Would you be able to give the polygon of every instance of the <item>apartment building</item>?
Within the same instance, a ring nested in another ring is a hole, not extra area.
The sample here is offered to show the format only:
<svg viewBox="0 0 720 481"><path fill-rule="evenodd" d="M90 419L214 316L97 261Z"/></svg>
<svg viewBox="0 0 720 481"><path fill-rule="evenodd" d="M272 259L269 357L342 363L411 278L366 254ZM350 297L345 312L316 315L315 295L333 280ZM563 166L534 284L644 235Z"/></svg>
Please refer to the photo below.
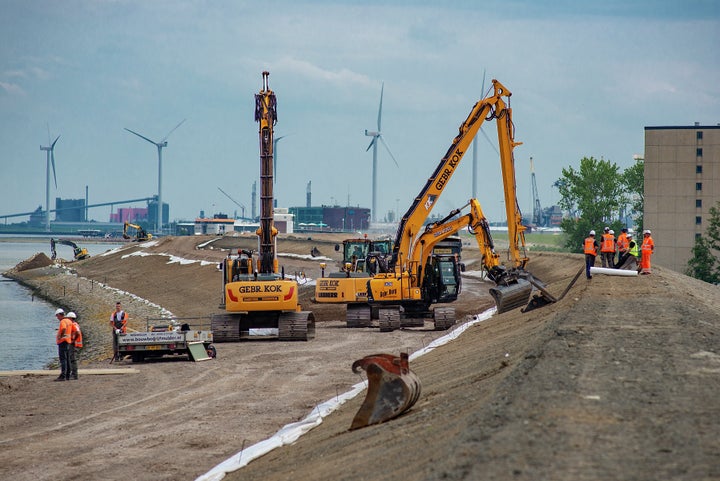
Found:
<svg viewBox="0 0 720 481"><path fill-rule="evenodd" d="M720 203L720 125L704 126L697 123L692 126L671 126L645 127L644 196L644 228L651 229L656 248L652 263L681 272L685 271L696 237L704 234L709 222L710 208Z"/></svg>

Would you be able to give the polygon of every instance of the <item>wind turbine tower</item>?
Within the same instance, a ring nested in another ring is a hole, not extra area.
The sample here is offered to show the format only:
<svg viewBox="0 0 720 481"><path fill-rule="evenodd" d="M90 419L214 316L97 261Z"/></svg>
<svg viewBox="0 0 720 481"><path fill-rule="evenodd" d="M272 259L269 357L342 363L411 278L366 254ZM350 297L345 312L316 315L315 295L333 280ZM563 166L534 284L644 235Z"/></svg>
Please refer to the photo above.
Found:
<svg viewBox="0 0 720 481"><path fill-rule="evenodd" d="M153 144L157 147L158 155L158 184L157 215L155 229L156 233L160 234L163 228L162 217L163 206L162 199L162 149L167 146L167 139L174 130L184 123L186 119L183 119L180 123L173 128L161 141L156 142L138 133L126 128L125 130Z"/></svg>
<svg viewBox="0 0 720 481"><path fill-rule="evenodd" d="M382 84L377 123L377 131L371 131L365 130L365 135L373 137L366 151L367 152L372 146L373 150L372 181L372 212L371 219L374 224L376 221L377 217L377 148L378 140L381 142L390 155L398 169L399 167L397 162L385 141L382 135L381 126L382 106L384 87L384 81Z"/></svg>
<svg viewBox="0 0 720 481"><path fill-rule="evenodd" d="M46 151L46 222L46 231L50 231L50 214L49 203L50 191L49 176L50 166L52 162L52 166L55 188L57 189L56 175L54 157L54 147L60 136L60 134L50 145L50 139L49 130L48 128L48 140L49 146L47 147L40 146L40 151Z"/></svg>

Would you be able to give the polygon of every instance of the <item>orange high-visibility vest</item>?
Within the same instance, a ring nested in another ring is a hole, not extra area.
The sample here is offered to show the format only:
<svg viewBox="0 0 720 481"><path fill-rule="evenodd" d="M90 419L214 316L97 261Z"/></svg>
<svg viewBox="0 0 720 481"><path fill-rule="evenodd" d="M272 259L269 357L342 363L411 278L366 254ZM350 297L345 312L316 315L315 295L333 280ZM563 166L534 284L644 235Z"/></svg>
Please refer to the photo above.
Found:
<svg viewBox="0 0 720 481"><path fill-rule="evenodd" d="M629 246L629 242L627 239L627 234L623 232L618 237L617 242L618 250L622 252L628 251L627 250Z"/></svg>
<svg viewBox="0 0 720 481"><path fill-rule="evenodd" d="M643 242L641 246L641 251L647 251L652 252L654 248L654 243L653 239L649 236L648 236L643 239Z"/></svg>
<svg viewBox="0 0 720 481"><path fill-rule="evenodd" d="M81 330L79 324L75 321L72 322L73 328L72 337L72 341L74 344L75 348L83 348L83 339Z"/></svg>
<svg viewBox="0 0 720 481"><path fill-rule="evenodd" d="M592 255L596 257L597 253L595 246L595 240L593 237L589 237L585 239L584 244L584 253L588 255Z"/></svg>
<svg viewBox="0 0 720 481"><path fill-rule="evenodd" d="M615 251L615 240L614 235L608 233L602 235L601 252L614 253Z"/></svg>
<svg viewBox="0 0 720 481"><path fill-rule="evenodd" d="M71 343L72 321L68 318L63 318L60 322L58 330L56 336L56 344L67 343Z"/></svg>

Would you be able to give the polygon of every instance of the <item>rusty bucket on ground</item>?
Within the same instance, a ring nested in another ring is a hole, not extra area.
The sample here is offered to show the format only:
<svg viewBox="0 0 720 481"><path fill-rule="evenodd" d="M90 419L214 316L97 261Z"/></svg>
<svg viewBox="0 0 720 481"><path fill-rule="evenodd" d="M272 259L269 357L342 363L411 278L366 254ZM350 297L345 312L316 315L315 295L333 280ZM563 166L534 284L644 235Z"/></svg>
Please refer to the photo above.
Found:
<svg viewBox="0 0 720 481"><path fill-rule="evenodd" d="M394 418L411 408L418 399L421 391L421 384L419 378L409 368L408 353L401 353L400 357L389 354L378 354L367 356L353 363L352 370L356 373L361 369L366 371L369 383L366 397L363 403L352 422L350 430L384 422Z"/></svg>

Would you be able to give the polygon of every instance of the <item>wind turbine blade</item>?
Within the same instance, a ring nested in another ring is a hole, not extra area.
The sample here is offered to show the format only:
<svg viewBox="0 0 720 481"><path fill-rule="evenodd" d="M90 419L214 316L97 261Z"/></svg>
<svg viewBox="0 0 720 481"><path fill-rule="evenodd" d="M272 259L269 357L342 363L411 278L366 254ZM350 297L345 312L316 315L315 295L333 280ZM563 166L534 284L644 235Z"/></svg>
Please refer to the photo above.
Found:
<svg viewBox="0 0 720 481"><path fill-rule="evenodd" d="M183 119L180 123L173 128L162 140L160 143L162 143L166 141L166 140L174 130L175 130L187 120L185 119Z"/></svg>
<svg viewBox="0 0 720 481"><path fill-rule="evenodd" d="M384 83L383 81L381 88L381 94L379 106L378 117L377 126L378 132L381 132L381 121L382 107L383 97L384 87Z"/></svg>
<svg viewBox="0 0 720 481"><path fill-rule="evenodd" d="M373 138L368 146L366 150L366 152L370 150L370 149L374 144L376 141L377 137L373 136Z"/></svg>
<svg viewBox="0 0 720 481"><path fill-rule="evenodd" d="M382 136L378 136L378 137L382 143L383 144L393 160L396 166L399 168L399 166L397 162L389 148L389 147Z"/></svg>
<svg viewBox="0 0 720 481"><path fill-rule="evenodd" d="M53 171L54 180L55 184L55 188L57 189L57 185L56 174L54 158L54 151L52 148L50 151L51 156L51 160ZM54 147L54 142L53 145Z"/></svg>
<svg viewBox="0 0 720 481"><path fill-rule="evenodd" d="M486 76L486 69L484 69L483 72L483 80L482 82L481 93L483 99L485 95L485 88L484 88Z"/></svg>
<svg viewBox="0 0 720 481"><path fill-rule="evenodd" d="M56 141L52 142L51 146L51 150L55 148L54 147L56 143L60 137L60 135L58 135L58 137L54 140Z"/></svg>
<svg viewBox="0 0 720 481"><path fill-rule="evenodd" d="M125 128L123 129L134 134L139 137L157 146L159 144L142 135L129 129Z"/></svg>
<svg viewBox="0 0 720 481"><path fill-rule="evenodd" d="M50 138L51 140L49 128L49 123L46 123L47 130L48 136L48 144L50 144Z"/></svg>

